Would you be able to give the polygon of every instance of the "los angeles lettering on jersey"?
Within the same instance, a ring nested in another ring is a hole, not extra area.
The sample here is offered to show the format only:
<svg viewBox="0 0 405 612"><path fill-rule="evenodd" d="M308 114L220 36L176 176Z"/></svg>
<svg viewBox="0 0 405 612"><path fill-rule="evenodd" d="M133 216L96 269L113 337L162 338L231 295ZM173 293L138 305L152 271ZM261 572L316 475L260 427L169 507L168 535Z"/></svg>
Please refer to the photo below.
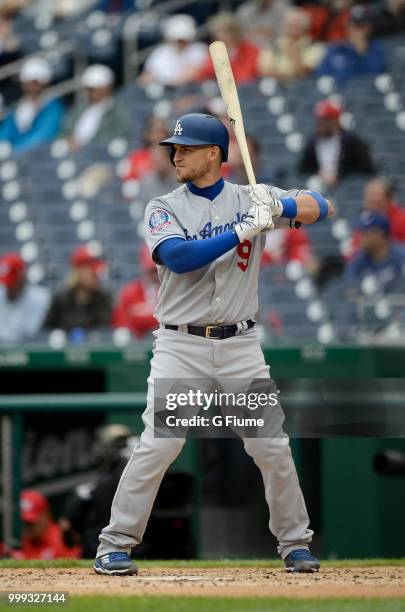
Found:
<svg viewBox="0 0 405 612"><path fill-rule="evenodd" d="M236 224L242 221L246 218L247 214L240 214L238 211L236 214L236 219L232 222L221 225L213 226L211 221L207 222L200 231L196 234L190 234L187 228L182 228L185 234L186 240L197 240L199 235L203 239L208 238L219 235L234 228Z"/></svg>

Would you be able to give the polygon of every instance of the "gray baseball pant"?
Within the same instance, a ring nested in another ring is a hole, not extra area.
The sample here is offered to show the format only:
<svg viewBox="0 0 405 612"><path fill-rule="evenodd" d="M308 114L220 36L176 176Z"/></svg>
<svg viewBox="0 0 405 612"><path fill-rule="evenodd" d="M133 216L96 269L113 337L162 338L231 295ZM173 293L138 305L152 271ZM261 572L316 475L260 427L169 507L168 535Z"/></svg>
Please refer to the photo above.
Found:
<svg viewBox="0 0 405 612"><path fill-rule="evenodd" d="M156 333L150 374L148 381L147 406L142 418L145 428L122 475L112 504L110 523L101 531L97 557L115 551L124 551L128 552L142 540L160 484L167 469L179 454L186 440L182 438L154 438L153 426L154 380L159 378L186 379L232 379L269 378L269 368L265 362L256 330L252 329L241 335L222 340L212 340L177 331L160 328ZM303 496L300 487L287 436L271 438L244 438L244 447L261 471L270 515L269 528L278 541L278 551L283 559L294 549L307 548L314 532L309 528L309 520Z"/></svg>

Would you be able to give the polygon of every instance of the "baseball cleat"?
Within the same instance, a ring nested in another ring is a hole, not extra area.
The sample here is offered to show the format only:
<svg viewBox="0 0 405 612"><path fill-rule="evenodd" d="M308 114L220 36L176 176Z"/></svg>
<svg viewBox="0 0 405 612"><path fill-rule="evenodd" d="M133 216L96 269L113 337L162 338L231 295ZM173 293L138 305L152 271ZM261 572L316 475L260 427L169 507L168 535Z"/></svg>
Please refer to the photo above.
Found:
<svg viewBox="0 0 405 612"><path fill-rule="evenodd" d="M96 558L94 566L94 570L97 574L110 575L138 575L138 569L126 552L112 552Z"/></svg>
<svg viewBox="0 0 405 612"><path fill-rule="evenodd" d="M295 573L310 573L317 572L320 568L320 563L316 558L312 556L308 549L297 549L288 554L284 561L285 567L288 572Z"/></svg>

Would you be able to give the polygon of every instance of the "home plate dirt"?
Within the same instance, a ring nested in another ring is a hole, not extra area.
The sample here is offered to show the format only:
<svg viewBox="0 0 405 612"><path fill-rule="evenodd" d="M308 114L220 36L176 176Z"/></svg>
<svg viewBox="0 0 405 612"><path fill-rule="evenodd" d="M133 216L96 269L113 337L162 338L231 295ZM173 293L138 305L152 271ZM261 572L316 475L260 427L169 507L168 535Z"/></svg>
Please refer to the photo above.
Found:
<svg viewBox="0 0 405 612"><path fill-rule="evenodd" d="M64 569L60 568L36 569L38 568L2 569L0 576L0 591L66 591L72 594L137 595L184 595L238 597L297 597L301 598L324 597L405 597L405 567L384 567L323 569L318 573L309 575L305 574L290 575L282 569L246 568L233 568L216 569L164 568L142 569L139 576L125 577L107 577L94 574L91 569L81 568Z"/></svg>

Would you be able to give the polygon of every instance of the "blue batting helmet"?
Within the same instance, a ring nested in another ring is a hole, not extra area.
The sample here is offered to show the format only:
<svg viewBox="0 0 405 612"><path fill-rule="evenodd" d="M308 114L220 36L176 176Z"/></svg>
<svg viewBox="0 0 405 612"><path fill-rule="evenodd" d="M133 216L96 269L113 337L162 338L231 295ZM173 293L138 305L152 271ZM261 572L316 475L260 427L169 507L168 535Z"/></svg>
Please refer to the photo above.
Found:
<svg viewBox="0 0 405 612"><path fill-rule="evenodd" d="M194 113L183 116L178 119L171 137L158 143L163 146L171 146L175 144L190 145L216 145L221 148L223 161L228 161L229 134L227 129L223 123L218 119L210 115Z"/></svg>

